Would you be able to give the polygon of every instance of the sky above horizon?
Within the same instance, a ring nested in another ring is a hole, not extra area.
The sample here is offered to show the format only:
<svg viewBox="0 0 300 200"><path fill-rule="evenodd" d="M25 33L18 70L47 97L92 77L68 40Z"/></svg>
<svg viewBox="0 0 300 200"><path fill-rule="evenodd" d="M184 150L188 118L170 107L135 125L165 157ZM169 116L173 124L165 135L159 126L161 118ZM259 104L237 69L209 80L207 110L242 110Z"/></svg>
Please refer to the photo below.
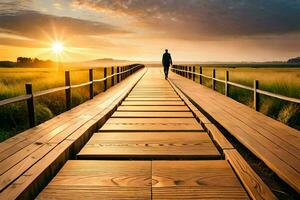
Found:
<svg viewBox="0 0 300 200"><path fill-rule="evenodd" d="M65 62L91 60L101 58L110 58L141 61L159 61L165 48L169 49L174 61L222 61L226 62L233 61L274 61L286 60L292 57L300 56L300 0L58 0L0 0L0 60L16 60L17 56L35 57L42 59L60 60ZM52 44L56 41L62 42L66 51L59 57L51 51Z"/></svg>

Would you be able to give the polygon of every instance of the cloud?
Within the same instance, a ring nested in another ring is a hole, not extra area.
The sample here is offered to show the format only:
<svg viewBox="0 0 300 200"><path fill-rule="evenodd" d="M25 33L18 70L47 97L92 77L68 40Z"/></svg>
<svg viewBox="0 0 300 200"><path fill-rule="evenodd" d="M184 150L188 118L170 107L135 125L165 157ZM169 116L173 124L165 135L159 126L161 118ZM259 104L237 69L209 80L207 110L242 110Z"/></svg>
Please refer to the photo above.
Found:
<svg viewBox="0 0 300 200"><path fill-rule="evenodd" d="M123 33L127 33L127 32L111 25L99 22L91 21L68 17L61 17L50 15L43 14L35 11L25 10L20 10L13 13L0 13L0 22L1 32L9 33L35 39L45 39L46 35L61 34L65 35L67 37L77 36L79 35L83 36L100 35L114 34Z"/></svg>
<svg viewBox="0 0 300 200"><path fill-rule="evenodd" d="M3 45L19 47L34 48L42 48L46 46L40 43L40 42L35 40L21 39L14 38L8 37L0 37L0 44Z"/></svg>
<svg viewBox="0 0 300 200"><path fill-rule="evenodd" d="M167 37L171 36L186 39L200 39L219 38L250 37L289 34L300 32L300 0L272 0L268 1L260 0L241 0L237 1L233 0L209 0L205 1L195 0L73 0L73 6L89 8L103 12L113 12L116 14L123 14L135 17L139 25L152 29L152 31Z"/></svg>
<svg viewBox="0 0 300 200"><path fill-rule="evenodd" d="M9 13L13 13L17 10L22 10L27 9L31 2L31 0L1 0L0 5L0 13L4 13L2 12Z"/></svg>

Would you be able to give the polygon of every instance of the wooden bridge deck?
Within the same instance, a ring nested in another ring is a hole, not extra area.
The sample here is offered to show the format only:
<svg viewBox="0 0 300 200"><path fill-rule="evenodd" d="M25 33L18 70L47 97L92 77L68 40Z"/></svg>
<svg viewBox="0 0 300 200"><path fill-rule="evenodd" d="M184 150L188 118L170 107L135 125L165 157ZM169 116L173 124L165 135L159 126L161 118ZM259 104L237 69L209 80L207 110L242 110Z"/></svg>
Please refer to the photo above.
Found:
<svg viewBox="0 0 300 200"><path fill-rule="evenodd" d="M216 92L202 87L198 88L197 84L171 73L170 81L164 80L160 69L148 68L139 71L94 99L35 128L29 130L0 144L0 157L1 187L0 199L30 198L45 199L250 199L277 199L268 187L224 136L220 130L205 116L199 110L205 111L250 150L267 164L273 162L274 170L278 175L297 191L299 187L299 165L298 161L299 149L299 132L268 119L266 127L254 120L256 115L249 111L252 117L241 114L248 110L236 102L232 103L227 97L217 96ZM271 146L267 149L267 141L276 138L268 136L276 133L277 141L280 137L288 135L288 138L281 138L281 146ZM280 157L281 162L291 163L285 174L278 160L273 157ZM258 127L253 133L246 127L248 123L252 126ZM258 114L258 119L262 121L267 117ZM291 152L288 151L288 140L291 144ZM234 106L238 106L237 115ZM215 97L221 100L216 103ZM292 173L295 177L289 177ZM240 119L239 123L236 118Z"/></svg>
<svg viewBox="0 0 300 200"><path fill-rule="evenodd" d="M300 132L260 113L221 94L194 82L183 78L173 73L170 80L192 100L199 108L205 112L216 122L224 128L261 160L282 179L295 189L300 194Z"/></svg>
<svg viewBox="0 0 300 200"><path fill-rule="evenodd" d="M123 199L170 199L205 198L248 199L247 194L228 163L224 160L220 160L221 156L219 152L208 135L194 117L191 111L180 98L168 82L164 80L160 70L149 69L145 76L141 79L113 115L91 138L77 155L78 161L72 161L67 164L39 196L38 199L59 198L61 194L64 198L71 199L78 193L84 198L92 194L94 199L101 198L108 199L112 198ZM149 160L147 161L110 161L123 159L132 160ZM147 99L133 100L130 98L154 98L151 100ZM170 102L170 98L177 98ZM177 161L182 159L186 161ZM122 117L118 117L122 113Z"/></svg>

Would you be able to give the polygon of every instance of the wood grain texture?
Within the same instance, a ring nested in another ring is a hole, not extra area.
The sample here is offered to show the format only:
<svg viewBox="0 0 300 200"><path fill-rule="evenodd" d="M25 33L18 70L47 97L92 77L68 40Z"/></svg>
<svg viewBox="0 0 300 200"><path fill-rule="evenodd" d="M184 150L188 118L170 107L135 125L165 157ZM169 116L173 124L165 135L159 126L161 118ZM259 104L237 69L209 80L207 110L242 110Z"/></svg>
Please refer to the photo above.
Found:
<svg viewBox="0 0 300 200"><path fill-rule="evenodd" d="M160 112L173 111L190 111L187 106L119 106L117 110L120 111L156 111Z"/></svg>
<svg viewBox="0 0 300 200"><path fill-rule="evenodd" d="M217 159L221 156L206 133L202 132L185 132L181 133L175 132L168 132L164 133L158 132L145 132L147 133L139 132L135 132L131 133L95 133L89 141L77 155L78 159L106 159L110 158L145 159L209 159Z"/></svg>
<svg viewBox="0 0 300 200"><path fill-rule="evenodd" d="M39 195L36 199L50 199L54 198L63 199L77 199L81 198L88 199L151 199L151 162L145 161L68 161L58 174L50 183Z"/></svg>
<svg viewBox="0 0 300 200"><path fill-rule="evenodd" d="M139 79L145 71L140 71L122 83L111 88L104 93L97 96L92 100L73 109L72 110L50 120L51 122L44 123L19 135L15 136L13 141L11 138L6 145L6 142L1 143L3 159L0 163L3 167L1 177L1 188L0 199L14 199L18 198L29 199L35 197L41 187L54 175L56 171L69 157L69 153L78 151L82 143L86 142L88 137L96 128L97 123L102 124L112 110L123 100L134 85ZM8 155L3 154L8 153Z"/></svg>
<svg viewBox="0 0 300 200"><path fill-rule="evenodd" d="M168 94L170 95L166 94L161 94L157 95L151 94L142 94L138 95L128 95L128 98L175 98L179 97L175 94Z"/></svg>
<svg viewBox="0 0 300 200"><path fill-rule="evenodd" d="M299 131L289 127L254 110L212 90L176 75L172 74L169 79L206 112L247 148L260 159L283 180L298 192L300 192L300 172L299 168L300 164L300 136Z"/></svg>
<svg viewBox="0 0 300 200"><path fill-rule="evenodd" d="M152 166L152 195L153 199L249 199L246 193L235 176L227 162L219 160L220 161L153 161Z"/></svg>
<svg viewBox="0 0 300 200"><path fill-rule="evenodd" d="M191 118L110 118L103 126L100 130L101 131L203 131L203 128L201 126L195 119Z"/></svg>
<svg viewBox="0 0 300 200"><path fill-rule="evenodd" d="M116 111L112 116L112 118L194 118L193 114L190 112L141 112L135 111L136 112L131 112L121 111L123 112Z"/></svg>
<svg viewBox="0 0 300 200"><path fill-rule="evenodd" d="M185 105L183 101L123 101L121 105L126 106L149 106L147 105L154 106L183 106Z"/></svg>
<svg viewBox="0 0 300 200"><path fill-rule="evenodd" d="M208 132L217 143L222 149L222 150L229 149L234 149L234 147L232 145L219 130L214 124L205 124L205 128L206 128Z"/></svg>
<svg viewBox="0 0 300 200"><path fill-rule="evenodd" d="M234 150L226 150L224 151L226 159L227 159L239 177L252 199L262 200L264 199L268 200L277 199L275 196L268 187L261 179L253 170L237 151L233 149Z"/></svg>
<svg viewBox="0 0 300 200"><path fill-rule="evenodd" d="M179 101L182 100L178 97L128 97L124 100L129 101Z"/></svg>

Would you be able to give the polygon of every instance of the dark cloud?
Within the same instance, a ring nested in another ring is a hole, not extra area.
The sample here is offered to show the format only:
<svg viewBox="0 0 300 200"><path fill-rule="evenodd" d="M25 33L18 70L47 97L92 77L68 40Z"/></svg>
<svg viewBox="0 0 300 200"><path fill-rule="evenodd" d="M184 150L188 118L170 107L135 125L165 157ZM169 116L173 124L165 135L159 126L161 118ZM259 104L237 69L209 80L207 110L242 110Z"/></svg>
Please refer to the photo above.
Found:
<svg viewBox="0 0 300 200"><path fill-rule="evenodd" d="M21 39L5 37L0 37L0 44L3 45L13 46L18 47L35 48L41 48L46 46L44 45L43 45L38 41L25 39Z"/></svg>
<svg viewBox="0 0 300 200"><path fill-rule="evenodd" d="M85 36L94 35L112 34L119 33L125 33L125 31L121 30L116 27L104 23L85 20L78 19L69 17L61 17L43 14L35 11L24 10L20 10L13 13L0 13L0 28L2 32L10 33L36 39L45 39L46 35L53 36L54 32L58 35L64 35L68 37L79 35Z"/></svg>
<svg viewBox="0 0 300 200"><path fill-rule="evenodd" d="M131 0L74 0L72 5L92 8L103 12L107 11L134 16L140 24L158 31L163 32L167 35L171 35L188 39L196 38L201 39L244 36L244 37L276 35L295 33L300 32L300 0L207 0Z"/></svg>
<svg viewBox="0 0 300 200"><path fill-rule="evenodd" d="M7 13L15 13L17 9L18 10L22 10L27 9L32 1L33 0L1 0L0 3L0 13L4 12Z"/></svg>

